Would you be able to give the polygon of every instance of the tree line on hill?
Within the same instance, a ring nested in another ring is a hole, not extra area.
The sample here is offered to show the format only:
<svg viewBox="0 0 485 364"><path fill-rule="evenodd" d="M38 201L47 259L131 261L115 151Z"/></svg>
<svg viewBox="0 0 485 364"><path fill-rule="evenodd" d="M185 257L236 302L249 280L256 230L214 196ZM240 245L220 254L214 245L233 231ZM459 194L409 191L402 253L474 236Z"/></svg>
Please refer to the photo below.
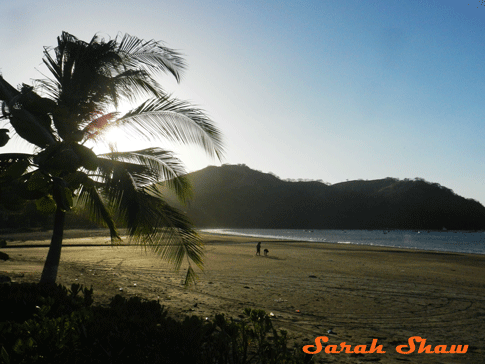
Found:
<svg viewBox="0 0 485 364"><path fill-rule="evenodd" d="M281 180L273 174L256 171L244 165L224 165L220 167L211 166L187 175L193 187L194 197L187 207L178 204L173 196L167 192L166 196L169 201L185 211L190 219L199 227L327 229L424 229L481 230L485 229L485 207L476 201L459 196L449 189L436 183L428 182L421 178L400 180L393 178L366 181L362 180L344 182L331 185L318 181L304 181L294 182Z"/></svg>

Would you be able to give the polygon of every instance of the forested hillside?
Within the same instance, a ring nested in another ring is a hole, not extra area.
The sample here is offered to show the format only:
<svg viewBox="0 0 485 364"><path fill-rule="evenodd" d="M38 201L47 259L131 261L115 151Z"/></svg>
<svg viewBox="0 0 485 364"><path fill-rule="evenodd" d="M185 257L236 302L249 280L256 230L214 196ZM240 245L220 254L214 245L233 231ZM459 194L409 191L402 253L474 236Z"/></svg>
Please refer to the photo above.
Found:
<svg viewBox="0 0 485 364"><path fill-rule="evenodd" d="M253 170L244 165L224 165L220 167L211 166L188 175L193 187L194 197L188 206L178 206L183 209L198 227L305 228L356 229L485 229L485 207L478 202L458 196L448 188L418 178L413 180L399 180L394 178L366 181L351 181L330 185L316 181L284 181L273 175ZM174 197L168 194L169 201L176 204Z"/></svg>

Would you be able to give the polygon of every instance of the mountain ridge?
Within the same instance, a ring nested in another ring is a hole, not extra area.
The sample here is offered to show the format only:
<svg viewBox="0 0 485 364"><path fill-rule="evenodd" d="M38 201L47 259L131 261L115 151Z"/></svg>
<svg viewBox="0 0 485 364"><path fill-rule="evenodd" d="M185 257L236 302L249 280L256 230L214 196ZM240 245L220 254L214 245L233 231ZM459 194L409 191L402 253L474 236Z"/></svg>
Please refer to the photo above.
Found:
<svg viewBox="0 0 485 364"><path fill-rule="evenodd" d="M284 181L270 173L265 173L251 169L245 165L226 165L218 167L210 166L198 171L186 174L193 187L194 197L186 207L177 202L173 194L164 189L168 202L185 211L197 227L242 228L283 228L314 229L318 228L347 229L428 229L481 230L485 229L485 207L475 200L463 198L444 186L417 178L413 180L407 179L386 178L367 181L359 180L343 182L330 185L317 181Z"/></svg>

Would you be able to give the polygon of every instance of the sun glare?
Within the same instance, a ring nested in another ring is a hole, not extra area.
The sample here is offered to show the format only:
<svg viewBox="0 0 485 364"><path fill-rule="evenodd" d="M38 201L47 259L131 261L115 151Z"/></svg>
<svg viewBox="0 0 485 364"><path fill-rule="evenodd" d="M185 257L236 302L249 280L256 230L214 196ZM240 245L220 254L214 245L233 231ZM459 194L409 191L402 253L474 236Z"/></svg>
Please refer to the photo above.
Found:
<svg viewBox="0 0 485 364"><path fill-rule="evenodd" d="M115 150L119 149L119 146L125 144L126 135L125 134L120 128L116 127L112 127L104 133L103 138L104 141L108 146L112 146Z"/></svg>
<svg viewBox="0 0 485 364"><path fill-rule="evenodd" d="M94 151L98 154L110 153L114 151L121 152L133 151L140 150L152 147L157 147L174 152L174 157L181 160L185 166L187 172L195 171L203 168L208 165L219 164L218 161L207 156L201 148L196 146L179 144L167 141L163 142L159 141L154 141L150 142L126 134L126 132L120 128L113 128L110 130L106 130L101 139L94 147Z"/></svg>
<svg viewBox="0 0 485 364"><path fill-rule="evenodd" d="M94 148L98 153L107 153L111 151L132 151L142 149L149 147L148 143L140 139L134 137L130 137L125 130L117 127L113 127L103 132L99 141Z"/></svg>

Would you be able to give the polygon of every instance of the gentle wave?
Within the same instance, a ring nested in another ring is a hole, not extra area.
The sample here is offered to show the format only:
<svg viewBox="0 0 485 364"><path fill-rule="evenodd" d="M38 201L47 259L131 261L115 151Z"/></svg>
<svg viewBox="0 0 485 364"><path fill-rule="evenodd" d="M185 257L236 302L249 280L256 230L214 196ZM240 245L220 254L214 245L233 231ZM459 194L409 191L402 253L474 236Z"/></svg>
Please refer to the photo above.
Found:
<svg viewBox="0 0 485 364"><path fill-rule="evenodd" d="M392 230L388 231L384 230L299 230L287 229L289 230L280 229L203 229L202 231L215 234L232 235L283 240L314 242L316 243L321 242L343 244L349 244L379 246L432 251L478 254L485 254L485 232L443 231L424 231Z"/></svg>

